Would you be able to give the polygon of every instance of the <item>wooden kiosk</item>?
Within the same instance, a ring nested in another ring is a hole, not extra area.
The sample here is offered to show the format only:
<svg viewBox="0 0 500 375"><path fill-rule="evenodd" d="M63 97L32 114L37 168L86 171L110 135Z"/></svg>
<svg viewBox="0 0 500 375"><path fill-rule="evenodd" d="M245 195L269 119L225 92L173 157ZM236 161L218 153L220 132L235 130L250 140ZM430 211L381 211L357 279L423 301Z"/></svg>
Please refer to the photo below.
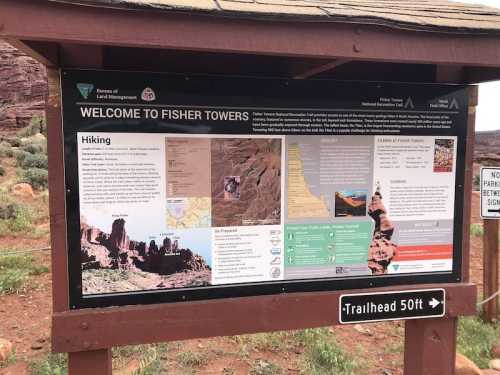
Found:
<svg viewBox="0 0 500 375"><path fill-rule="evenodd" d="M72 250L68 244L67 198L71 192L65 181L63 132L60 95L59 69L68 68L257 77L274 77L286 80L308 80L314 78L349 81L473 84L500 78L500 10L445 1L384 2L323 0L265 0L259 1L213 0L92 0L69 1L1 0L0 5L0 36L47 66L50 80L50 93L47 105L53 292L52 344L54 352L68 352L70 375L111 374L111 347L119 346L206 337L315 327L339 324L339 298L340 294L437 288L446 289L446 313L443 318L408 320L405 327L405 375L453 375L454 369L457 317L476 313L476 287L469 282L469 226L475 110L478 92L474 86L468 86L468 113L463 186L459 186L462 221L458 240L461 250L459 276L442 283L414 283L398 282L382 287L375 282L346 290L331 290L253 294L216 299L196 299L171 303L153 303L124 306L74 309L71 302L68 257Z"/></svg>

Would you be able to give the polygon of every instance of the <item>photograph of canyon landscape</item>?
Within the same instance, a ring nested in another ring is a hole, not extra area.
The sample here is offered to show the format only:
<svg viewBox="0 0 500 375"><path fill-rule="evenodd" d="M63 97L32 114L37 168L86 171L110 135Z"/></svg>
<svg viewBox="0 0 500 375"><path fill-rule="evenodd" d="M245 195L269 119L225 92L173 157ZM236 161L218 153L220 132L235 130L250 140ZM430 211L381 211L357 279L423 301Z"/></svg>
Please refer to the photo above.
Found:
<svg viewBox="0 0 500 375"><path fill-rule="evenodd" d="M144 290L184 288L207 286L211 284L211 269L206 260L193 249L183 248L182 241L173 237L164 236L157 242L153 240L137 241L129 238L126 231L126 221L122 219L115 219L112 224L111 233L105 233L99 229L86 223L85 218L81 216L81 240L82 286L84 294L95 294L129 292Z"/></svg>

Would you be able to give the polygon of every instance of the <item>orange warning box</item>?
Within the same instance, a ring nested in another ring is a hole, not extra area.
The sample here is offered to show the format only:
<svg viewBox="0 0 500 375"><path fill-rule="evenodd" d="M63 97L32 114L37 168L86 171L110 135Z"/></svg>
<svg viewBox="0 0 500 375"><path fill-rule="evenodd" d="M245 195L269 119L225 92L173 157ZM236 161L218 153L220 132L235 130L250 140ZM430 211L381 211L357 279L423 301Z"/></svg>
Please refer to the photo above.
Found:
<svg viewBox="0 0 500 375"><path fill-rule="evenodd" d="M453 244L444 244L442 245L431 245L409 246L404 246L398 247L398 252L394 260L397 261L415 261L422 260L445 259L451 259L453 254Z"/></svg>

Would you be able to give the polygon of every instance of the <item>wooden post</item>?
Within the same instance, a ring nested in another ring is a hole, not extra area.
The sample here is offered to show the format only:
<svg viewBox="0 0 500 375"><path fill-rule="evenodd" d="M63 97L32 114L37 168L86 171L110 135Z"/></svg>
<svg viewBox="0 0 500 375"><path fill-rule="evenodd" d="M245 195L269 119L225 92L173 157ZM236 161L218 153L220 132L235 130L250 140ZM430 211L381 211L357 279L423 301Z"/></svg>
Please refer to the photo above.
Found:
<svg viewBox="0 0 500 375"><path fill-rule="evenodd" d="M411 320L406 321L405 326L404 370L404 375L454 375L455 371L455 358L456 344L457 318L444 318L440 319L433 319Z"/></svg>
<svg viewBox="0 0 500 375"><path fill-rule="evenodd" d="M485 219L484 222L483 247L483 298L485 299L491 296L499 290L499 225L499 221L495 219ZM498 296L483 304L483 319L487 322L493 322L498 319L499 309L499 298Z"/></svg>
<svg viewBox="0 0 500 375"><path fill-rule="evenodd" d="M91 374L96 375L112 375L112 360L111 349L102 349L100 350L88 351L69 353L69 358L68 365L69 375L87 375Z"/></svg>

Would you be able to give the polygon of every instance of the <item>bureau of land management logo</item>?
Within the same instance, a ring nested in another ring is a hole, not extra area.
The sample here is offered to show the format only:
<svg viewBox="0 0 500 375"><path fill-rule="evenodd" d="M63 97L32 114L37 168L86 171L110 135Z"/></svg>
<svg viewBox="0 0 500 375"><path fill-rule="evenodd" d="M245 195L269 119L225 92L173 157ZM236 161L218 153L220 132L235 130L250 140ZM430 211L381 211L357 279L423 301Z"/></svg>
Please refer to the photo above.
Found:
<svg viewBox="0 0 500 375"><path fill-rule="evenodd" d="M147 87L142 91L141 95L141 99L144 101L151 102L156 100L156 95L154 91L154 90L149 87Z"/></svg>
<svg viewBox="0 0 500 375"><path fill-rule="evenodd" d="M94 88L94 86L93 84L85 83L78 83L77 86L77 88L84 99L88 99L89 95L90 95Z"/></svg>

